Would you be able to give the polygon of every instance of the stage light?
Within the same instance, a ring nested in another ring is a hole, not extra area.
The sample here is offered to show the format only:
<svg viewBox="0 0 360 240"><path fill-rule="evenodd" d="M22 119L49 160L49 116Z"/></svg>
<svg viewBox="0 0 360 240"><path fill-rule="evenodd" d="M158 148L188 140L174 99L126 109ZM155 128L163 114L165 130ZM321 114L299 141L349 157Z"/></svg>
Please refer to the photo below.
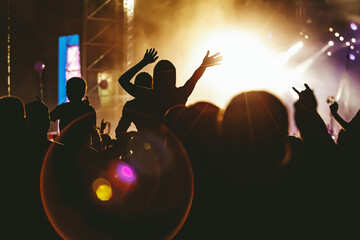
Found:
<svg viewBox="0 0 360 240"><path fill-rule="evenodd" d="M356 41L356 39L355 38L351 38L351 42L355 43Z"/></svg>
<svg viewBox="0 0 360 240"><path fill-rule="evenodd" d="M355 60L356 59L354 54L349 54L349 59L351 60Z"/></svg>
<svg viewBox="0 0 360 240"><path fill-rule="evenodd" d="M350 26L351 29L355 31L357 30L357 25L355 23L351 23Z"/></svg>
<svg viewBox="0 0 360 240"><path fill-rule="evenodd" d="M328 44L329 46L333 46L334 44L334 42L333 41L329 41Z"/></svg>
<svg viewBox="0 0 360 240"><path fill-rule="evenodd" d="M345 44L346 46L350 46L350 42L346 42Z"/></svg>
<svg viewBox="0 0 360 240"><path fill-rule="evenodd" d="M304 38L307 39L310 37L307 35L305 35Z"/></svg>
<svg viewBox="0 0 360 240"><path fill-rule="evenodd" d="M337 31L334 35L336 36L334 37L339 37L340 36L338 32Z"/></svg>
<svg viewBox="0 0 360 240"><path fill-rule="evenodd" d="M353 44L352 46L351 44L350 49L352 49L353 51L354 47Z"/></svg>
<svg viewBox="0 0 360 240"><path fill-rule="evenodd" d="M332 54L329 50L327 53L328 56L331 56Z"/></svg>
<svg viewBox="0 0 360 240"><path fill-rule="evenodd" d="M333 32L333 28L331 26L329 29L330 32Z"/></svg>
<svg viewBox="0 0 360 240"><path fill-rule="evenodd" d="M344 37L340 36L339 39L340 41L344 41Z"/></svg>
<svg viewBox="0 0 360 240"><path fill-rule="evenodd" d="M301 42L299 42L297 43L291 47L288 51L288 52L290 55L291 56L298 52L303 46L304 44Z"/></svg>

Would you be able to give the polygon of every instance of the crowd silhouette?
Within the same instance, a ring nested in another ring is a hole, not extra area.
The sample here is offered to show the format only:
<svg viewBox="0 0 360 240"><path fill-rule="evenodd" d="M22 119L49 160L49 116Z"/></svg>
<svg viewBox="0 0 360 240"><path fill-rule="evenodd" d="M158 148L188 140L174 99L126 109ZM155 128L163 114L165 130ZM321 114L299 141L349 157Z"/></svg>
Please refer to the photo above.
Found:
<svg viewBox="0 0 360 240"><path fill-rule="evenodd" d="M303 91L293 88L299 98L294 104L295 113L292 117L282 100L273 93L263 90L242 91L232 98L223 110L214 103L202 101L187 106L187 101L206 69L221 63L222 57L217 53L213 55L207 52L201 64L183 86L176 87L176 67L168 60L161 60L154 66L153 76L140 70L158 60L157 52L154 48L146 50L142 60L119 77L119 85L135 99L125 102L113 139L109 133L103 133L108 123L102 120L100 129L96 127L96 111L85 97L87 82L79 77L68 79L66 87L69 102L59 105L52 111L38 99L25 104L18 96L4 96L0 98L1 143L4 195L3 213L7 233L12 235L11 239L23 239L24 232L28 238L47 239L226 239L303 238L358 237L358 215L360 176L359 146L360 122L360 111L347 123L338 113L338 103L334 102L330 107L332 115L342 128L335 141L329 134L326 125L317 110L317 100L311 88L306 83ZM122 173L127 177L137 176L135 185L129 180L116 185L109 176L116 161L127 164ZM112 201L99 201L95 185L96 179L112 182ZM51 121L59 121L60 135L52 142L47 137ZM291 136L288 131L290 118L294 118L300 136ZM136 132L128 129L132 122L136 127Z"/></svg>

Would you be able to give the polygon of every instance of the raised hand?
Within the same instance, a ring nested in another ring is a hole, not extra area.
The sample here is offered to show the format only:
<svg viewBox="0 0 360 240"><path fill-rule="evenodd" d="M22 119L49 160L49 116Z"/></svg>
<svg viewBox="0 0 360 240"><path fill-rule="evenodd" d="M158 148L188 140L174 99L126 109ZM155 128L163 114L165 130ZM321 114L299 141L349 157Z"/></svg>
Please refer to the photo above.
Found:
<svg viewBox="0 0 360 240"><path fill-rule="evenodd" d="M203 60L203 62L201 66L204 67L209 67L217 65L220 65L220 60L221 62L223 58L222 56L218 56L220 53L219 52L211 56L209 56L209 51L207 51L207 53Z"/></svg>
<svg viewBox="0 0 360 240"><path fill-rule="evenodd" d="M143 58L143 61L147 64L153 63L154 62L158 59L157 52L156 50L155 52L155 48L153 48L149 49L151 50L147 49L145 54Z"/></svg>
<svg viewBox="0 0 360 240"><path fill-rule="evenodd" d="M338 110L338 106L339 107L337 102L335 101L334 103L329 106L330 108L330 112L331 110L332 115L336 115Z"/></svg>
<svg viewBox="0 0 360 240"><path fill-rule="evenodd" d="M298 91L295 87L292 87L295 92L299 95L299 98L298 103L302 105L307 107L309 109L316 110L317 106L317 102L312 90L309 87L305 82L304 87L305 85L305 90L301 91L302 92Z"/></svg>
<svg viewBox="0 0 360 240"><path fill-rule="evenodd" d="M108 124L108 122L105 122L104 119L102 119L100 127L100 133L103 133L105 129Z"/></svg>

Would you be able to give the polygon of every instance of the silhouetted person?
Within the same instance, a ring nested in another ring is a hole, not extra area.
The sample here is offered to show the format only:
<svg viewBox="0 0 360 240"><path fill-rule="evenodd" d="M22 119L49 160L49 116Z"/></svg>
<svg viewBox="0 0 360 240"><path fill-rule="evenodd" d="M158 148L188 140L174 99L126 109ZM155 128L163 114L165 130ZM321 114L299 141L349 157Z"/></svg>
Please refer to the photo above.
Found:
<svg viewBox="0 0 360 240"><path fill-rule="evenodd" d="M227 222L217 221L221 232L225 232L231 236L239 236L260 238L265 230L267 238L270 234L281 235L291 232L291 227L296 225L296 210L293 206L297 189L295 181L292 177L292 170L289 166L289 162L294 161L296 157L288 140L288 114L285 105L274 95L266 91L245 91L233 97L225 109L222 120L222 142L224 146L224 153L219 163L218 181L222 181L223 186L217 195L222 196L217 199L220 203L216 213L218 219L235 219ZM237 228L241 225L241 230Z"/></svg>
<svg viewBox="0 0 360 240"><path fill-rule="evenodd" d="M0 113L1 111L0 124L1 129L0 136L0 151L2 163L2 171L1 178L3 195L1 207L2 216L4 218L2 230L3 235L13 239L20 239L30 237L37 237L39 229L32 226L31 221L37 220L38 191L34 191L34 187L32 167L36 162L29 153L29 146L26 140L27 132L26 117L23 100L18 97L12 96L5 96L0 98Z"/></svg>
<svg viewBox="0 0 360 240"><path fill-rule="evenodd" d="M326 125L317 111L317 101L313 92L306 83L304 91L293 90L299 94L299 100L294 104L295 108L295 121L304 144L303 159L297 163L299 181L302 186L301 192L302 206L301 217L306 218L311 214L312 218L309 219L306 230L309 231L312 226L317 225L316 229L312 229L319 233L324 234L329 227L333 228L342 233L344 228L346 230L351 222L347 213L355 206L350 203L355 199L352 192L354 191L353 186L348 177L349 173L345 166L346 160L346 156L341 154L332 138L328 132Z"/></svg>
<svg viewBox="0 0 360 240"><path fill-rule="evenodd" d="M77 77L73 77L68 80L66 84L66 92L69 102L59 105L54 109L50 113L50 117L51 121L56 122L54 121L59 120L59 127L61 131L68 125L73 121L86 114L88 115L95 127L96 125L96 113L93 107L83 101L87 87L86 81L81 78Z"/></svg>
<svg viewBox="0 0 360 240"><path fill-rule="evenodd" d="M194 196L191 209L189 215L182 228L175 239L186 239L191 238L198 239L202 238L207 239L211 237L211 231L208 231L209 223L215 221L208 217L213 214L216 196L214 196L214 190L222 187L221 181L216 177L219 173L218 169L219 159L222 158L220 141L218 129L218 116L220 108L209 102L198 102L188 106L178 105L173 107L168 110L165 116L165 123L174 133L182 143L187 153L188 153L194 176Z"/></svg>
<svg viewBox="0 0 360 240"><path fill-rule="evenodd" d="M126 133L130 126L133 121L136 127L139 132L148 130L151 126L149 122L148 111L149 107L147 102L146 102L141 99L136 98L126 102L123 108L122 113L121 119L119 120L118 125L115 131L117 138L122 134ZM152 79L151 75L145 72L141 72L136 76L134 84L137 86L146 88L151 89L152 87Z"/></svg>
<svg viewBox="0 0 360 240"><path fill-rule="evenodd" d="M143 88L145 87L139 87L131 83L130 80L143 68L149 64L154 62L158 59L157 52L155 49L146 50L146 52L143 59L133 67L123 74L118 80L121 86L131 95L138 99L143 99L143 101L147 102L151 108L151 116L155 119L161 122L163 119L165 112L171 107L180 104L186 104L188 98L192 92L197 82L201 78L207 67L218 65L222 58L221 57L217 57L219 53L209 57L209 50L207 53L202 63L189 80L181 87L176 87L176 70L174 65L168 60L162 60L158 62L154 68L153 77L153 89Z"/></svg>
<svg viewBox="0 0 360 240"><path fill-rule="evenodd" d="M57 107L50 112L50 117L51 121L56 122L54 121L59 120L60 133L68 126L72 123L81 118L84 117L88 119L86 122L92 126L87 130L91 131L92 144L96 149L100 150L100 138L99 134L96 129L96 113L93 107L90 106L87 101L83 101L87 87L87 85L84 79L77 77L73 77L68 80L66 84L66 92L69 102L58 105Z"/></svg>
<svg viewBox="0 0 360 240"><path fill-rule="evenodd" d="M29 130L29 134L32 144L36 144L40 160L39 164L41 165L46 152L52 142L48 139L47 134L49 130L50 126L50 120L49 109L45 104L38 100L27 103L25 106L26 112L26 117Z"/></svg>
<svg viewBox="0 0 360 240"><path fill-rule="evenodd" d="M51 225L47 217L43 207L40 192L40 178L41 170L46 152L47 152L52 142L48 139L47 135L50 125L49 108L39 100L35 100L25 105L27 123L29 128L27 137L28 141L29 151L32 160L32 164L28 170L31 174L31 179L28 180L32 182L31 186L33 195L37 200L33 207L37 209L36 214L33 218L34 219L33 228L38 230L37 237L51 239L61 239L54 229Z"/></svg>

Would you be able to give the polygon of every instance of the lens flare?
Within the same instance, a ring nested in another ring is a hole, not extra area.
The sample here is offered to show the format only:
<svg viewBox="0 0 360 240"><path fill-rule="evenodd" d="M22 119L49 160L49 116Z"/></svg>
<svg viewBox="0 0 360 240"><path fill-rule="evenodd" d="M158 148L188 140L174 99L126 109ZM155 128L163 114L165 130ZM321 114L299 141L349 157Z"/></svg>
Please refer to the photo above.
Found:
<svg viewBox="0 0 360 240"><path fill-rule="evenodd" d="M102 201L109 201L112 196L112 188L110 182L103 178L97 178L93 183L92 188L93 186L93 191L94 191L98 199L99 199Z"/></svg>
<svg viewBox="0 0 360 240"><path fill-rule="evenodd" d="M131 166L123 162L119 162L116 169L117 177L117 178L125 182L130 183L135 182L136 178L137 178L134 170Z"/></svg>
<svg viewBox="0 0 360 240"><path fill-rule="evenodd" d="M353 54L349 54L349 59L353 61L356 59L355 55Z"/></svg>

